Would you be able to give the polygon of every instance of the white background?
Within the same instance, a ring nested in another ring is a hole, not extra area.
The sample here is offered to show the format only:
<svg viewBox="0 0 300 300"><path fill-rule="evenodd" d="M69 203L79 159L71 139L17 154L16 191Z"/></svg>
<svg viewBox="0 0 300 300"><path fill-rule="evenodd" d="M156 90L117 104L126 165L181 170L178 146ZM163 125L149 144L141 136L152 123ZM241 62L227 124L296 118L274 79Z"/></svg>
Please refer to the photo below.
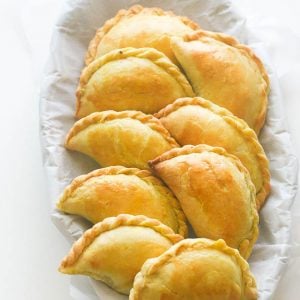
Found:
<svg viewBox="0 0 300 300"><path fill-rule="evenodd" d="M0 145L0 228L1 232L0 245L0 299L11 300L23 299L28 300L70 300L68 276L60 275L56 270L61 259L68 251L69 245L50 221L50 205L47 201L46 188L39 142L38 93L43 66L46 61L52 28L59 14L62 0L0 0L0 128L1 132ZM238 0L234 0L241 12L248 17L248 22L256 27L266 44L278 74L282 88L284 107L296 152L299 158L300 147L300 5L298 0ZM289 263L288 268L281 281L275 300L299 300L300 290L300 258ZM294 221L293 240L300 242L300 220L299 199L296 199L296 205L294 209Z"/></svg>

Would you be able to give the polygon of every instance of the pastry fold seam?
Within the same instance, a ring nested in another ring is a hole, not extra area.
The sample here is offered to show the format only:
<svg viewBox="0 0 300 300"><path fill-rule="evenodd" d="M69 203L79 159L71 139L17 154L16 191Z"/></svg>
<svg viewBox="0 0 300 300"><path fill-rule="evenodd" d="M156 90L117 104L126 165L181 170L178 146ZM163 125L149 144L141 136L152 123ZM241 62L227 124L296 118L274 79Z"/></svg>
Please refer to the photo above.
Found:
<svg viewBox="0 0 300 300"><path fill-rule="evenodd" d="M104 25L98 29L97 29L96 33L94 37L91 41L88 47L88 50L86 54L85 61L86 65L90 64L95 58L97 53L97 48L104 36L116 25L125 17L128 17L136 15L143 11L149 11L155 15L162 16L170 16L178 18L180 20L187 26L194 30L196 30L200 28L198 24L186 17L180 16L175 15L172 11L165 11L160 8L156 7L150 8L145 8L140 5L134 5L127 10L123 9L119 10L115 16L104 23Z"/></svg>

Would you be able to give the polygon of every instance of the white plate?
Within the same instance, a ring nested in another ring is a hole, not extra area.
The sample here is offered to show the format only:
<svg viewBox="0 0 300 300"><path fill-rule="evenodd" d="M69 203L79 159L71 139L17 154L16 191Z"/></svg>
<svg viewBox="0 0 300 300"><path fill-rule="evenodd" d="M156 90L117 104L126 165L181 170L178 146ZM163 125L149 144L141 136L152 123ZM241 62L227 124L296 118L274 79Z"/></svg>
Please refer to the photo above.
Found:
<svg viewBox="0 0 300 300"><path fill-rule="evenodd" d="M263 60L271 80L271 90L266 124L260 136L260 140L270 161L272 191L267 203L260 213L260 236L250 259L251 270L255 274L259 290L260 299L271 299L274 294L282 272L289 254L289 240L291 224L291 205L296 192L297 161L293 153L288 133L285 128L280 92L276 76L271 67L264 46L247 27L244 18L236 13L230 2L225 0L215 1L198 0L136 1L116 0L112 1L88 0L75 0L67 2L63 12L55 27L50 52L50 57L45 75L41 93L41 107L40 111L41 127L41 136L43 148L44 162L49 181L49 194L53 209L52 218L57 227L71 240L77 239L89 225L80 217L63 215L54 209L54 205L59 195L67 184L75 177L98 167L90 158L78 153L66 151L63 145L66 134L74 123L75 101L75 92L87 47L97 28L101 26L107 19L113 17L118 10L138 3L148 7L158 6L164 9L172 10L181 15L186 15L200 24L202 28L214 31L221 31L235 36L242 42L248 44L259 56ZM91 281L99 298L104 300L113 299L127 299L99 282Z"/></svg>

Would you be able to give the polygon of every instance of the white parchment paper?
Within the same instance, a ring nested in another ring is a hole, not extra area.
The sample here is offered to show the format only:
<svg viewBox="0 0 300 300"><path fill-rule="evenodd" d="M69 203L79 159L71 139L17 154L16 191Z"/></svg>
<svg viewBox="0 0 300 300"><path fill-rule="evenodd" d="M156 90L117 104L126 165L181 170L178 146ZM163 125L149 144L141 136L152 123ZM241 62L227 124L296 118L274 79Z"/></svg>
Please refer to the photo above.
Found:
<svg viewBox="0 0 300 300"><path fill-rule="evenodd" d="M214 31L221 31L235 36L242 42L251 46L264 62L271 80L271 90L266 124L260 136L260 140L270 161L272 191L267 203L260 213L260 236L249 262L252 271L256 277L259 290L259 299L270 299L274 297L277 285L283 272L290 254L291 205L296 192L297 172L297 161L293 153L283 114L281 94L275 73L271 66L264 45L247 27L245 19L235 11L230 1L222 0L217 1L195 0L136 1L124 0L105 1L97 0L68 0L63 12L55 27L50 50L50 58L46 69L41 92L41 133L44 161L49 183L49 196L53 205L52 220L65 236L72 242L79 237L91 225L80 217L64 215L54 209L55 202L66 185L75 177L97 168L97 164L84 155L67 151L63 146L65 136L75 121L74 117L75 107L75 92L87 47L97 28L101 26L107 19L113 17L118 10L138 3L148 7L157 6L174 11L181 15L185 15L198 22L202 28ZM105 300L116 299L128 299L101 283L91 280L93 286L98 297L93 296L87 286L87 279L77 277L72 280L73 285L72 296L77 299L101 299Z"/></svg>

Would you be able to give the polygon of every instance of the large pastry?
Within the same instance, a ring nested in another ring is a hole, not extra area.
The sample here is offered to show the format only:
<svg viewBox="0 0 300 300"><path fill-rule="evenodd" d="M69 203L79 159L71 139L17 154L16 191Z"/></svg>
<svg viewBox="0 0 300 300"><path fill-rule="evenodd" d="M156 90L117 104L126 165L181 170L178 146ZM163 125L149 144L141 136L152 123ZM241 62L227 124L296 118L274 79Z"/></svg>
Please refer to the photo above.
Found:
<svg viewBox="0 0 300 300"><path fill-rule="evenodd" d="M173 36L182 36L186 34L194 32L194 30L199 29L199 27L196 23L185 17L177 16L169 11L165 11L159 8L144 8L138 4L126 10L122 9L117 13L115 17L109 20L99 29L97 31L95 36L90 43L86 57L86 64L88 64L97 57L107 53L111 50L128 47L133 47L137 48L148 47L154 48L162 52L170 58L174 62L176 62L175 57L170 47L170 38Z"/></svg>
<svg viewBox="0 0 300 300"><path fill-rule="evenodd" d="M152 159L170 149L179 146L159 121L151 115L147 115L136 111L124 111L120 112L110 111L96 112L76 122L69 132L67 136L65 144L66 148L84 153L94 159L103 167L115 165L121 165L127 167L134 167L144 169L148 168L147 162Z"/></svg>
<svg viewBox="0 0 300 300"><path fill-rule="evenodd" d="M233 38L225 34L199 30L197 33L187 35L183 38L176 37L172 38L172 49L186 74L193 87L196 94L230 110L233 114L243 119L258 133L264 124L267 106L267 98L269 90L269 82L267 74L262 63L250 48L241 44Z"/></svg>
<svg viewBox="0 0 300 300"><path fill-rule="evenodd" d="M179 201L186 216L198 237L204 237L212 239L224 239L228 245L239 250L243 257L248 258L251 252L258 235L258 215L255 202L255 188L250 178L249 172L242 164L238 158L227 153L223 148L210 146L201 144L196 146L188 145L181 148L175 148L163 154L149 163L154 171L167 185L174 193Z"/></svg>
<svg viewBox="0 0 300 300"><path fill-rule="evenodd" d="M214 241L206 239L188 239L180 242L170 248L160 256L146 261L141 270L135 278L133 287L130 293L129 300L157 300L161 299L184 300L254 300L258 299L256 284L254 276L250 272L248 263L239 255L238 251L227 246L223 240Z"/></svg>
<svg viewBox="0 0 300 300"><path fill-rule="evenodd" d="M173 229L174 232L186 236L187 234L187 228L182 210L177 200L167 187L158 179L151 174L150 171L133 168L127 168L120 166L114 166L96 170L84 175L75 178L69 186L63 192L57 204L57 208L62 211L67 213L80 215L92 222L96 223L101 221L108 217L116 216L120 214L143 215L159 220L166 225Z"/></svg>
<svg viewBox="0 0 300 300"><path fill-rule="evenodd" d="M117 111L128 110L135 110L142 111L146 113L154 113L180 97L194 95L192 88L187 80L176 65L173 64L163 53L151 48L124 48L111 51L103 56L96 59L83 70L77 92L77 110L76 114L78 118L84 117L96 111L113 110Z"/></svg>
<svg viewBox="0 0 300 300"><path fill-rule="evenodd" d="M157 220L141 216L133 216L124 214L117 217L106 218L103 222L98 223L84 233L82 237L75 243L69 253L63 260L60 266L59 271L66 274L75 274L86 275L98 280L102 281L120 293L128 294L133 284L134 277L139 271L144 262L148 259L158 256L168 249L174 244L182 239L182 236L176 234L168 227Z"/></svg>
<svg viewBox="0 0 300 300"><path fill-rule="evenodd" d="M176 100L173 104L169 105L165 108L155 115L163 124L180 145L189 145L206 144L225 148L228 152L238 157L250 173L251 179L256 188L256 200L257 208L260 209L264 202L270 190L270 177L268 160L261 145L260 144L254 131L250 129L246 122L236 117L227 110L216 105L209 101L199 97L193 98L184 98Z"/></svg>

